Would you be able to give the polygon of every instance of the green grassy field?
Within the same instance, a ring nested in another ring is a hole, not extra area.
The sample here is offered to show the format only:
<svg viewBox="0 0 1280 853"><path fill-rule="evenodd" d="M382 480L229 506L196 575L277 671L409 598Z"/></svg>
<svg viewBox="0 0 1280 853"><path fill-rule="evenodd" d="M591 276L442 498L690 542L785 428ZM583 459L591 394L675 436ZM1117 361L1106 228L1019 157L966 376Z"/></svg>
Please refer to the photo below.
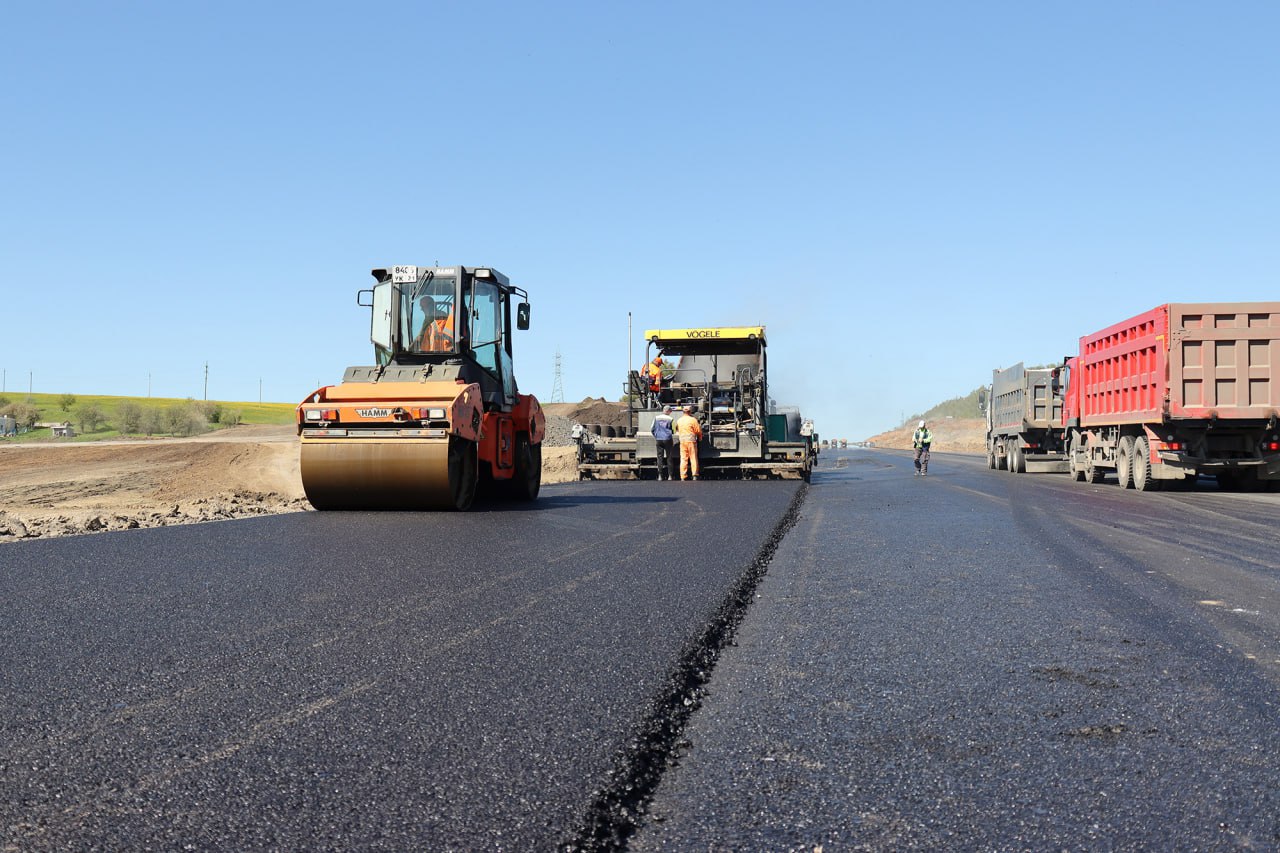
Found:
<svg viewBox="0 0 1280 853"><path fill-rule="evenodd" d="M71 422L77 433L76 437L57 441L92 441L125 436L156 435L188 435L237 424L289 424L294 423L296 404L216 401L197 401L189 399L85 395L8 393L0 396L0 412L5 412L13 406L31 406L37 411L39 423ZM3 441L20 442L52 440L51 428L38 428ZM125 414L132 407L136 429L121 432L121 423L129 419ZM89 420L99 421L90 428Z"/></svg>

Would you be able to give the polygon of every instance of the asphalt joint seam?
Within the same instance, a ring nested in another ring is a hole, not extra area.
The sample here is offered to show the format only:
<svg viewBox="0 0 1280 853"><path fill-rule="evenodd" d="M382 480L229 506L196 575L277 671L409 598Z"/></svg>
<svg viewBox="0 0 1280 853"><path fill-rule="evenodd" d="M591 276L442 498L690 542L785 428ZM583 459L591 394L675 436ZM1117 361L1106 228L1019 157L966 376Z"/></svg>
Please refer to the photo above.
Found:
<svg viewBox="0 0 1280 853"><path fill-rule="evenodd" d="M631 741L615 763L607 785L596 791L577 832L559 848L566 853L601 853L626 850L628 842L642 824L649 805L666 770L674 764L684 746L683 733L693 713L697 710L721 652L731 644L783 537L795 524L810 486L801 484L785 513L708 624L683 650L668 679L666 687L654 700Z"/></svg>

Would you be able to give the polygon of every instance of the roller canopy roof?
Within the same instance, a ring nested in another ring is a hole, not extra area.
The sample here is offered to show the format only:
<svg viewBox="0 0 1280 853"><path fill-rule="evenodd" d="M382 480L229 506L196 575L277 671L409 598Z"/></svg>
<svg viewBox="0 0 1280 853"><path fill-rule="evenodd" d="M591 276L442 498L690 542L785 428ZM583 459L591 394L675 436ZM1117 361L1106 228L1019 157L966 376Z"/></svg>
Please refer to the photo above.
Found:
<svg viewBox="0 0 1280 853"><path fill-rule="evenodd" d="M688 354L717 354L754 353L766 345L764 326L748 327L705 327L701 328L649 330L645 332L645 340L655 344L665 354L681 355Z"/></svg>

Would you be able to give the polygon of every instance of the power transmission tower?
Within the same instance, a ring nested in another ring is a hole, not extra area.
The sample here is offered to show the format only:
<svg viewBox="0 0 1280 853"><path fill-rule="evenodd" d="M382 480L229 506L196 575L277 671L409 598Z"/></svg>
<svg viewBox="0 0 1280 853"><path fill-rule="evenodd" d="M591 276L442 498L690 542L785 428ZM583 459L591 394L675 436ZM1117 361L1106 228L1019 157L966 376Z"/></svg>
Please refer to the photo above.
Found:
<svg viewBox="0 0 1280 853"><path fill-rule="evenodd" d="M553 386L550 398L550 402L555 403L564 403L564 395L562 383L561 354L557 348L554 359L554 373Z"/></svg>

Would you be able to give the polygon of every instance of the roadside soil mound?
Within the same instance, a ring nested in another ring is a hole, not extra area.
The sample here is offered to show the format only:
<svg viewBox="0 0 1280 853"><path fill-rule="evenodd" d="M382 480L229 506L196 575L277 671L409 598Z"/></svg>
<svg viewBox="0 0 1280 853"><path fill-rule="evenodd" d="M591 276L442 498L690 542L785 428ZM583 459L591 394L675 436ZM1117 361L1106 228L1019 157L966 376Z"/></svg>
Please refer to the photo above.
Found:
<svg viewBox="0 0 1280 853"><path fill-rule="evenodd" d="M161 526L310 510L301 485L297 438L294 426L240 426L189 439L115 440L96 443L0 444L0 543L91 532ZM543 448L543 484L577 480L575 447Z"/></svg>
<svg viewBox="0 0 1280 853"><path fill-rule="evenodd" d="M613 426L624 426L629 424L627 404L607 401L602 398L588 398L579 403L566 403L544 404L543 407L547 414L564 418L569 421L584 424L599 424Z"/></svg>
<svg viewBox="0 0 1280 853"><path fill-rule="evenodd" d="M210 438L113 442L101 444L19 445L0 448L0 541L175 524L302 510L308 508L297 472L297 446L292 442L236 438L220 442Z"/></svg>

